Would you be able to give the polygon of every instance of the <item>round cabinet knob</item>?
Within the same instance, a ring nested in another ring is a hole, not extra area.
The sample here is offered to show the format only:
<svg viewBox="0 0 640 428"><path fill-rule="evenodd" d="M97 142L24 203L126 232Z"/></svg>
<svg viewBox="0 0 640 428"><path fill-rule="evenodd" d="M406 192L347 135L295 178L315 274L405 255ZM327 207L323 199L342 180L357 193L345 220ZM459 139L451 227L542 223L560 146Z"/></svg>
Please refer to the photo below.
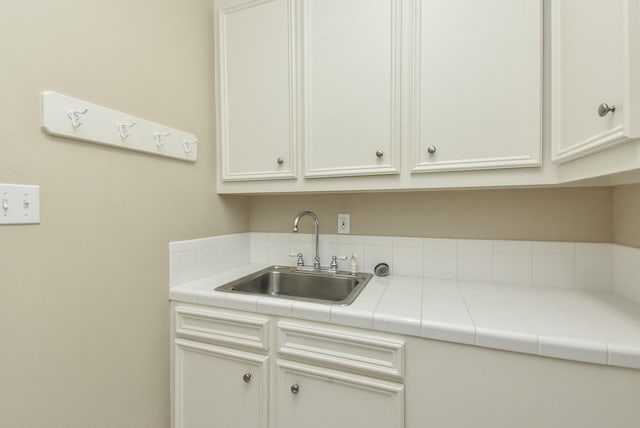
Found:
<svg viewBox="0 0 640 428"><path fill-rule="evenodd" d="M249 373L247 373L243 375L243 380L245 383L249 383L251 381L252 375Z"/></svg>
<svg viewBox="0 0 640 428"><path fill-rule="evenodd" d="M432 145L427 148L427 152L430 154L432 154L436 153L437 148L435 148L437 147Z"/></svg>
<svg viewBox="0 0 640 428"><path fill-rule="evenodd" d="M299 385L297 384L293 384L295 385L292 385L290 389L293 394L297 394L299 391Z"/></svg>
<svg viewBox="0 0 640 428"><path fill-rule="evenodd" d="M282 157L278 157L277 159L277 163L280 165L282 165L284 163L284 159Z"/></svg>
<svg viewBox="0 0 640 428"><path fill-rule="evenodd" d="M384 154L382 150L377 150L376 153L376 157L378 158L382 158Z"/></svg>
<svg viewBox="0 0 640 428"><path fill-rule="evenodd" d="M615 112L616 108L614 105L609 106L607 103L603 103L599 105L598 110L598 114L601 118L602 117L606 116L609 112Z"/></svg>

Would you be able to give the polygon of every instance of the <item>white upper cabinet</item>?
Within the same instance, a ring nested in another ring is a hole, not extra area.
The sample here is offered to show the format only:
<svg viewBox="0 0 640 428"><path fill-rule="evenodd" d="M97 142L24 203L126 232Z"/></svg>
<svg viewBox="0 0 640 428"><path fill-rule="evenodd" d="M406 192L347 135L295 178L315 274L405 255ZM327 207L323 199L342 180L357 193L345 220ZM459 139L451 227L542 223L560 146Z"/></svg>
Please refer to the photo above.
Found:
<svg viewBox="0 0 640 428"><path fill-rule="evenodd" d="M541 161L542 5L540 0L415 0L414 9L411 104L413 109L411 131L413 160L413 172L425 172L539 166Z"/></svg>
<svg viewBox="0 0 640 428"><path fill-rule="evenodd" d="M226 181L296 178L296 93L293 0L236 1L223 0L216 3L216 69L217 133L222 179Z"/></svg>
<svg viewBox="0 0 640 428"><path fill-rule="evenodd" d="M305 177L317 177L399 173L400 165L400 107L401 21L400 0L302 0L303 21L302 43L303 57L304 141Z"/></svg>
<svg viewBox="0 0 640 428"><path fill-rule="evenodd" d="M550 183L550 168L527 168L541 166L542 20L542 0L216 0L216 99L219 193L255 193L382 190L514 185L541 185Z"/></svg>
<svg viewBox="0 0 640 428"><path fill-rule="evenodd" d="M552 2L552 141L554 161L565 162L609 148L640 136L638 107L640 103L640 89L638 85L640 69L640 31L640 10L637 0L564 0Z"/></svg>

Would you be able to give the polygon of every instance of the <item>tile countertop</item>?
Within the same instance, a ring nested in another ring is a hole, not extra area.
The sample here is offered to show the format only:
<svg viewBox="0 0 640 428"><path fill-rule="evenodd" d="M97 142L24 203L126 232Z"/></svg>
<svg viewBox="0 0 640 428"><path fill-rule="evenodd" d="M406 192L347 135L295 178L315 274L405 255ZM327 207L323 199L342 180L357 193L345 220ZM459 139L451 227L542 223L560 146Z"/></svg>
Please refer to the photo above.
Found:
<svg viewBox="0 0 640 428"><path fill-rule="evenodd" d="M397 276L373 277L351 306L336 306L259 296L244 295L214 291L216 287L267 266L251 264L170 288L170 299L175 301L290 317L497 349L592 363L640 369L640 305L607 291L591 291L571 289L520 286Z"/></svg>

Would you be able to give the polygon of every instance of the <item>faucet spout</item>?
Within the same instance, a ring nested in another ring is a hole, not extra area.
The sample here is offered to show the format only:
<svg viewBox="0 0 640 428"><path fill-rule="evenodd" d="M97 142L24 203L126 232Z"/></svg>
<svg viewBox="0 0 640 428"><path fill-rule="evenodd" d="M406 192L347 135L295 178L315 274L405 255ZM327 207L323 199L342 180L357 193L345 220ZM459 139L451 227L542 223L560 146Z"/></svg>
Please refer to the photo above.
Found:
<svg viewBox="0 0 640 428"><path fill-rule="evenodd" d="M310 211L301 211L294 219L293 232L296 233L298 232L298 227L300 219L305 216L311 216L314 222L315 246L314 268L320 269L319 246L319 220L316 214Z"/></svg>

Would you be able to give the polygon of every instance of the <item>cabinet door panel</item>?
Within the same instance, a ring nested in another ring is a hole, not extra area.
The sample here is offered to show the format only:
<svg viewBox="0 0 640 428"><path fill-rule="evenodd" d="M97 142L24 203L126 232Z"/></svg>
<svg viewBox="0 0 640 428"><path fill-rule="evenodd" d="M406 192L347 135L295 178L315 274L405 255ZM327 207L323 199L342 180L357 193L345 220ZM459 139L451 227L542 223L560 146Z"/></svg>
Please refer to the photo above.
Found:
<svg viewBox="0 0 640 428"><path fill-rule="evenodd" d="M310 177L397 173L399 165L399 113L400 17L398 0L303 0L303 33L304 80L305 176Z"/></svg>
<svg viewBox="0 0 640 428"><path fill-rule="evenodd" d="M413 111L414 172L536 166L540 164L541 142L541 48L542 6L540 0L415 0L415 11L413 63L414 76Z"/></svg>
<svg viewBox="0 0 640 428"><path fill-rule="evenodd" d="M282 428L328 428L400 428L404 426L403 385L382 381L285 361L278 361L279 367L277 377L277 427ZM298 385L298 392L294 394L291 390L292 385Z"/></svg>
<svg viewBox="0 0 640 428"><path fill-rule="evenodd" d="M632 104L639 101L637 88L632 82L637 81L638 34L639 20L637 0L564 0L552 3L552 133L553 159L562 163L617 145L639 135L633 127L638 122L632 113ZM601 117L597 110L603 102L616 109ZM599 29L606 29L606 37L602 33Z"/></svg>
<svg viewBox="0 0 640 428"><path fill-rule="evenodd" d="M232 428L240 427L247 428L266 428L268 424L268 357L225 348L177 339L176 343L174 423L175 428L201 428L209 427ZM252 377L247 381L243 378L246 373Z"/></svg>
<svg viewBox="0 0 640 428"><path fill-rule="evenodd" d="M293 69L293 18L290 0L266 0L222 7L218 13L217 67L219 122L218 136L221 147L223 180L295 178L295 81Z"/></svg>

